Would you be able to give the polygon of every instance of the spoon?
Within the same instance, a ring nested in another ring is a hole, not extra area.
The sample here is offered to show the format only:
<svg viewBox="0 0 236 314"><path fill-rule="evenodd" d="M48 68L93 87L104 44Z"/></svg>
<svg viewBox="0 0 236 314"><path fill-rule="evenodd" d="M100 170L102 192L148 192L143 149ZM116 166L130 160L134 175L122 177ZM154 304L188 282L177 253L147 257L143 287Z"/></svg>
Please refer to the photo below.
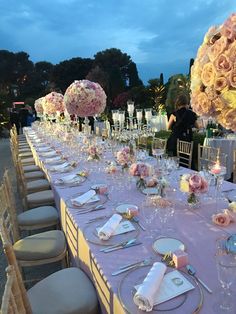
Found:
<svg viewBox="0 0 236 314"><path fill-rule="evenodd" d="M145 266L150 265L152 260L150 258L146 258L148 259L145 259L142 261L138 263L136 263L125 268L119 269L119 270L112 273L112 276L115 276L127 271L137 267Z"/></svg>
<svg viewBox="0 0 236 314"><path fill-rule="evenodd" d="M212 291L200 278L196 276L196 272L195 268L191 265L187 265L186 268L189 274L195 278L209 293L212 293Z"/></svg>
<svg viewBox="0 0 236 314"><path fill-rule="evenodd" d="M98 205L94 208L86 210L82 210L77 213L78 215L81 214L89 213L95 211L104 209L106 208L102 205Z"/></svg>

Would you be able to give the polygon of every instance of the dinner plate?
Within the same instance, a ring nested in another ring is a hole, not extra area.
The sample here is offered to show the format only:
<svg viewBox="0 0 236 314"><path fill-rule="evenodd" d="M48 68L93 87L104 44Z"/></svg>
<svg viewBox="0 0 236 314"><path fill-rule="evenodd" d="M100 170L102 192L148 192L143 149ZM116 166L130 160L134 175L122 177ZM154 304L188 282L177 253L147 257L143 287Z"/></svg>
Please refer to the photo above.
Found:
<svg viewBox="0 0 236 314"><path fill-rule="evenodd" d="M137 211L138 211L138 206L131 204L121 204L119 205L115 208L116 212L121 213L119 214L123 214L128 212L128 210L132 210L130 209Z"/></svg>
<svg viewBox="0 0 236 314"><path fill-rule="evenodd" d="M201 286L197 282L195 278L184 272L179 270L179 271L195 288L170 300L158 305L153 307L152 313L170 313L175 313L175 309L179 313L199 313L203 304L203 292ZM129 271L123 275L120 280L118 287L118 298L126 313L146 313L138 309L133 300L136 290L134 287L142 283L151 268L150 264L149 266L143 266L134 268ZM173 271L173 268L168 267L167 272Z"/></svg>
<svg viewBox="0 0 236 314"><path fill-rule="evenodd" d="M108 215L107 217L96 220L86 225L83 229L83 234L87 241L95 244L105 246L109 246L121 243L127 240L127 241L131 239L137 238L140 232L139 228L135 228L135 230L125 233L117 235L112 236L107 240L102 240L98 237L97 228L101 228L109 219L111 216Z"/></svg>
<svg viewBox="0 0 236 314"><path fill-rule="evenodd" d="M162 238L158 238L153 244L153 250L157 253L163 255L167 254L165 253L173 252L177 250L185 250L185 246L184 243L177 239L168 237L160 237Z"/></svg>
<svg viewBox="0 0 236 314"><path fill-rule="evenodd" d="M154 187L155 188L150 187L149 188L145 188L141 190L143 194L148 195L157 195L158 193L158 189Z"/></svg>
<svg viewBox="0 0 236 314"><path fill-rule="evenodd" d="M63 186L66 186L71 187L79 185L85 181L86 179L86 177L83 177L75 174L73 179L70 180L65 182L63 180L57 179L54 181L55 186L56 185L65 187Z"/></svg>
<svg viewBox="0 0 236 314"><path fill-rule="evenodd" d="M230 202L236 202L236 190L233 190L227 193L227 197Z"/></svg>

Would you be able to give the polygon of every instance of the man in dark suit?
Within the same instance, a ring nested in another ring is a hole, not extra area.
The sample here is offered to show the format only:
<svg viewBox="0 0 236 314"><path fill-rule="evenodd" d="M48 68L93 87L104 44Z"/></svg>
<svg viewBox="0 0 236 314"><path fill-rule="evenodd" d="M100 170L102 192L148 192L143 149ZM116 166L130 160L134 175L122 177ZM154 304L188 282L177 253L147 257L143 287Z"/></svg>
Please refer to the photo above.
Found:
<svg viewBox="0 0 236 314"><path fill-rule="evenodd" d="M19 116L21 127L22 128L27 126L28 115L29 115L28 109L25 108L25 105L23 105L19 112Z"/></svg>

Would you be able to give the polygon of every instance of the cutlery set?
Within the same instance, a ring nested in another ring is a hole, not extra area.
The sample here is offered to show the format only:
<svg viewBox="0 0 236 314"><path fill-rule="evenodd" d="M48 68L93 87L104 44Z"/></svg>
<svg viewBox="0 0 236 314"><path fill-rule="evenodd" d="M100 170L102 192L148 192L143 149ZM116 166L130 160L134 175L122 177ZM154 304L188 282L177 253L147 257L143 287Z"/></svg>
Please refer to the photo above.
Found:
<svg viewBox="0 0 236 314"><path fill-rule="evenodd" d="M100 249L100 252L108 253L114 251L122 249L124 249L134 246L140 245L143 243L138 241L137 242L137 238L132 238L134 239L127 240L123 242L116 244L110 246L105 248Z"/></svg>

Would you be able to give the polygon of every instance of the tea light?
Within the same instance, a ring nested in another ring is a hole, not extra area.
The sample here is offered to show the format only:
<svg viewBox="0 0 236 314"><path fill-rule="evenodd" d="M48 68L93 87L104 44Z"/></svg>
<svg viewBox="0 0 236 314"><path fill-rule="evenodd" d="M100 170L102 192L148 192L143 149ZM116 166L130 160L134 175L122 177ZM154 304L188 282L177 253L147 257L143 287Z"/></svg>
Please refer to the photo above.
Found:
<svg viewBox="0 0 236 314"><path fill-rule="evenodd" d="M172 255L172 259L174 263L176 268L180 268L186 266L188 263L188 254L185 252L181 250L178 250L174 251Z"/></svg>
<svg viewBox="0 0 236 314"><path fill-rule="evenodd" d="M222 169L219 163L217 162L211 169L211 173L216 175L221 173Z"/></svg>
<svg viewBox="0 0 236 314"><path fill-rule="evenodd" d="M106 194L108 190L108 189L107 185L103 185L99 186L97 190L99 194Z"/></svg>
<svg viewBox="0 0 236 314"><path fill-rule="evenodd" d="M143 113L142 110L137 110L136 112L136 116L138 121L142 120Z"/></svg>
<svg viewBox="0 0 236 314"><path fill-rule="evenodd" d="M130 101L128 101L127 104L127 110L131 116L132 114L133 116L134 108L134 102Z"/></svg>

